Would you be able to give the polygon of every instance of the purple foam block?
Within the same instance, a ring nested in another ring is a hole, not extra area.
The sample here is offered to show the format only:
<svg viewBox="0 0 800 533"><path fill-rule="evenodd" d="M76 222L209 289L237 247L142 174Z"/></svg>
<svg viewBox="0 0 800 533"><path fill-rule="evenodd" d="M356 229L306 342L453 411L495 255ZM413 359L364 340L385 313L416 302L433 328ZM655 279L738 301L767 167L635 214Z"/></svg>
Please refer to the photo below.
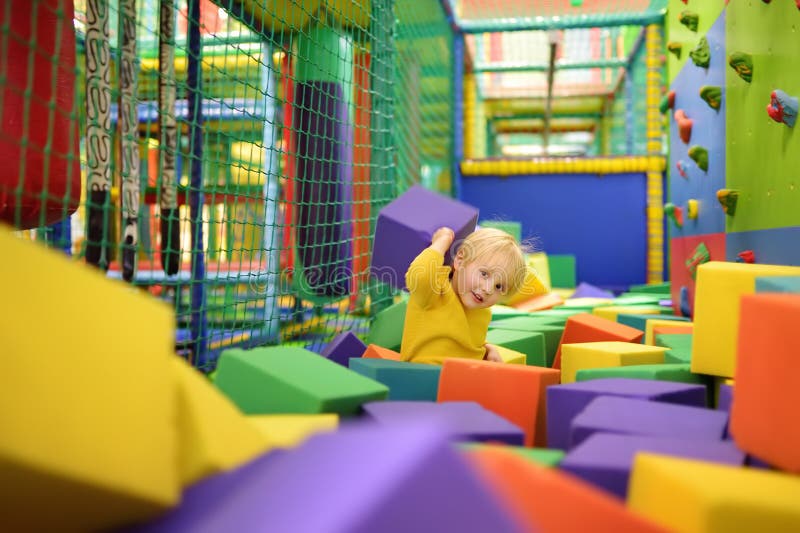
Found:
<svg viewBox="0 0 800 533"><path fill-rule="evenodd" d="M469 532L515 532L523 530L505 511L494 495L447 440L447 435L434 425L420 422L387 426L372 423L345 425L336 432L313 436L300 446L286 453L238 487L235 494L219 502L192 531L200 533L226 531L316 533L362 533L375 532L390 533L450 531Z"/></svg>
<svg viewBox="0 0 800 533"><path fill-rule="evenodd" d="M726 384L720 384L718 393L717 404L717 409L730 414L730 411L733 399L733 387ZM730 434L726 425L725 438L730 439L734 438Z"/></svg>
<svg viewBox="0 0 800 533"><path fill-rule="evenodd" d="M148 523L121 529L117 533L167 533L192 532L201 530L206 520L219 509L224 507L229 500L236 497L240 490L249 486L253 481L267 472L276 459L287 452L280 450L275 450L260 457L235 470L210 477L195 484L184 491L179 505L158 518Z"/></svg>
<svg viewBox="0 0 800 533"><path fill-rule="evenodd" d="M340 83L312 81L296 83L293 122L296 138L296 175L295 182L297 190L297 251L303 275L303 292L326 297L349 294L352 274L352 245L351 233L352 221L352 163L353 129L345 87Z"/></svg>
<svg viewBox="0 0 800 533"><path fill-rule="evenodd" d="M474 402L441 402L401 401L383 401L363 404L363 410L373 419L382 424L404 423L415 419L428 420L446 429L452 440L484 442L498 441L511 445L524 446L524 432L517 426Z"/></svg>
<svg viewBox="0 0 800 533"><path fill-rule="evenodd" d="M611 396L635 398L701 407L706 406L706 389L702 385L650 380L623 378L605 378L547 387L547 429L548 447L566 450L569 444L569 429L573 418L598 396Z"/></svg>
<svg viewBox="0 0 800 533"><path fill-rule="evenodd" d="M605 290L582 281L576 288L574 292L570 297L570 299L581 298L604 298L613 299L614 295L613 292Z"/></svg>
<svg viewBox="0 0 800 533"><path fill-rule="evenodd" d="M718 463L741 466L746 455L730 441L710 441L602 433L595 433L570 451L561 462L559 467L623 499L626 499L628 482L635 455L639 452L648 452Z"/></svg>
<svg viewBox="0 0 800 533"><path fill-rule="evenodd" d="M349 358L354 357L361 357L368 347L353 333L348 331L337 335L322 351L320 355L348 368Z"/></svg>
<svg viewBox="0 0 800 533"><path fill-rule="evenodd" d="M630 398L600 396L587 405L585 409L573 419L570 430L570 448L575 447L594 433L601 432L687 439L721 441L728 418L727 413L709 409Z"/></svg>
<svg viewBox="0 0 800 533"><path fill-rule="evenodd" d="M372 255L371 274L379 280L400 289L405 288L405 274L410 264L417 255L431 243L431 239L436 229L445 226L452 228L456 234L455 247L464 238L475 230L479 211L471 206L429 190L416 184L381 210L377 219ZM449 255L445 259L447 264L450 260Z"/></svg>

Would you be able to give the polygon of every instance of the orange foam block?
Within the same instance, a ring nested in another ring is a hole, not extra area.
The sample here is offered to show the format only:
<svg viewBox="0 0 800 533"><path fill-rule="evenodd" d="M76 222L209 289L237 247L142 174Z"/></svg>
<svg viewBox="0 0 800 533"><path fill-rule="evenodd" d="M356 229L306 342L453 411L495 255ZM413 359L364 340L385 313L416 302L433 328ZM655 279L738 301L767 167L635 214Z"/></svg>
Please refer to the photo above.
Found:
<svg viewBox="0 0 800 533"><path fill-rule="evenodd" d="M375 344L369 344L362 357L365 358L371 358L392 360L401 361L401 354L390 349L379 346Z"/></svg>
<svg viewBox="0 0 800 533"><path fill-rule="evenodd" d="M560 344L552 368L561 368L561 345L588 342L615 341L639 343L645 332L620 323L587 313L582 313L571 316L567 320Z"/></svg>
<svg viewBox="0 0 800 533"><path fill-rule="evenodd" d="M546 446L546 414L545 393L547 386L559 384L560 371L540 367L451 358L444 361L440 377L437 400L441 402L446 401L473 401L518 426L525 432L525 446L537 445L542 447Z"/></svg>
<svg viewBox="0 0 800 533"><path fill-rule="evenodd" d="M530 312L549 309L564 303L563 298L558 294L554 292L549 292L544 294L538 295L515 304L511 306L517 309Z"/></svg>
<svg viewBox="0 0 800 533"><path fill-rule="evenodd" d="M737 355L737 370L731 414L730 430L737 444L743 449L772 465L795 474L800 474L800 426L797 413L800 397L800 340L796 330L800 322L800 294L760 294L742 296Z"/></svg>
<svg viewBox="0 0 800 533"><path fill-rule="evenodd" d="M578 478L559 470L539 465L512 452L498 447L481 447L469 452L466 457L488 484L528 531L557 532L576 532L585 531L610 533L615 532L637 533L662 532L666 530L629 510L621 502Z"/></svg>

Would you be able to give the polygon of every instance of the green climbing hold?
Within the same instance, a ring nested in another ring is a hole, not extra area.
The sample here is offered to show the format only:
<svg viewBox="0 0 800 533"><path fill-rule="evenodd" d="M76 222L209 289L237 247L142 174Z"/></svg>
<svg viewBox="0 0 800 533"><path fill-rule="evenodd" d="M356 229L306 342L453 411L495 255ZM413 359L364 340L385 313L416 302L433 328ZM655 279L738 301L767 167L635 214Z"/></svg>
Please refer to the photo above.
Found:
<svg viewBox="0 0 800 533"><path fill-rule="evenodd" d="M720 110L722 93L721 87L717 86L709 86L708 85L700 87L700 97L712 108L716 110Z"/></svg>
<svg viewBox="0 0 800 533"><path fill-rule="evenodd" d="M696 47L689 54L695 65L702 68L708 68L710 61L710 49L707 41L705 37L702 37Z"/></svg>
<svg viewBox="0 0 800 533"><path fill-rule="evenodd" d="M698 145L696 145L689 148L688 153L689 157L696 162L699 168L706 172L707 172L708 168L708 150Z"/></svg>
<svg viewBox="0 0 800 533"><path fill-rule="evenodd" d="M750 83L752 79L753 69L752 55L742 52L733 52L729 57L729 64L745 82Z"/></svg>
<svg viewBox="0 0 800 533"><path fill-rule="evenodd" d="M679 22L688 28L690 31L697 32L698 27L699 15L696 13L691 11L685 10L680 13L679 18Z"/></svg>
<svg viewBox="0 0 800 533"><path fill-rule="evenodd" d="M679 60L681 57L682 49L682 45L680 42L676 42L672 41L667 44L667 50L675 55Z"/></svg>
<svg viewBox="0 0 800 533"><path fill-rule="evenodd" d="M734 216L735 214L739 194L738 190L730 189L719 189L716 193L717 198L722 207L724 213L729 216Z"/></svg>

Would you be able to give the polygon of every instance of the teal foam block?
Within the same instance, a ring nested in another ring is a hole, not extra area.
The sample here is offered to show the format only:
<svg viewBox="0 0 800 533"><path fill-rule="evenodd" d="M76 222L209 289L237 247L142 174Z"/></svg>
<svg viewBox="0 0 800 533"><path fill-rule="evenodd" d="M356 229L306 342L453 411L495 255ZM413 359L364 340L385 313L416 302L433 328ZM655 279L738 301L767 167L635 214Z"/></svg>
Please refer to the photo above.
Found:
<svg viewBox="0 0 800 533"><path fill-rule="evenodd" d="M371 322L367 338L367 344L373 344L396 351L400 350L405 317L407 305L407 301L403 300L390 306L376 314L373 318Z"/></svg>
<svg viewBox="0 0 800 533"><path fill-rule="evenodd" d="M385 399L389 392L386 386L303 348L278 346L257 348L251 350L231 349L222 352L218 364L215 385L246 414L298 413L304 414L335 413L344 416L357 414L365 402Z"/></svg>
<svg viewBox="0 0 800 533"><path fill-rule="evenodd" d="M546 366L546 352L544 335L540 333L533 333L502 329L490 329L487 333L486 342L520 352L526 354L526 365L531 366L538 366L542 367Z"/></svg>
<svg viewBox="0 0 800 533"><path fill-rule="evenodd" d="M557 288L576 288L576 257L573 255L555 255L547 254L551 286Z"/></svg>
<svg viewBox="0 0 800 533"><path fill-rule="evenodd" d="M757 277L755 281L755 291L758 293L764 292L783 293L800 293L800 276L782 276L768 277Z"/></svg>
<svg viewBox="0 0 800 533"><path fill-rule="evenodd" d="M669 349L665 354L665 363L690 363L692 354L692 334L660 334L655 336L655 342L656 346L661 346Z"/></svg>
<svg viewBox="0 0 800 533"><path fill-rule="evenodd" d="M642 315L632 314L619 314L617 317L617 322L634 328L642 331L646 331L646 321L654 319L663 320L669 320L677 322L689 322L688 318L669 315L658 315L646 314Z"/></svg>
<svg viewBox="0 0 800 533"><path fill-rule="evenodd" d="M490 329L507 330L537 333L541 333L544 337L545 344L546 366L551 367L562 336L564 328L563 324L559 326L547 322L548 319L543 319L530 316L525 317L517 317L490 323Z"/></svg>
<svg viewBox="0 0 800 533"><path fill-rule="evenodd" d="M359 374L383 384L389 389L387 400L401 401L405 400L416 401L436 401L441 367L440 365L434 365L367 358L350 358L348 367Z"/></svg>

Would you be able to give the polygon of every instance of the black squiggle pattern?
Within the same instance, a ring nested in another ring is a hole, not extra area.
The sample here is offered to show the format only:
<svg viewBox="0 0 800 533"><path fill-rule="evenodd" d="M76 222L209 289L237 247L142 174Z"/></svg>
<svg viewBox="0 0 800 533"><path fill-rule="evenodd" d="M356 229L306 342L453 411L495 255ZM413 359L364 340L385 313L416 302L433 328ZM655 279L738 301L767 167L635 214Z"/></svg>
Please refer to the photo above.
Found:
<svg viewBox="0 0 800 533"><path fill-rule="evenodd" d="M136 97L136 0L119 0L120 18L121 55L120 70L120 102L122 183L121 190L123 240L122 247L122 274L126 281L132 281L136 268L136 255L138 243L138 215L140 196L139 180L140 166L138 139L138 117Z"/></svg>

